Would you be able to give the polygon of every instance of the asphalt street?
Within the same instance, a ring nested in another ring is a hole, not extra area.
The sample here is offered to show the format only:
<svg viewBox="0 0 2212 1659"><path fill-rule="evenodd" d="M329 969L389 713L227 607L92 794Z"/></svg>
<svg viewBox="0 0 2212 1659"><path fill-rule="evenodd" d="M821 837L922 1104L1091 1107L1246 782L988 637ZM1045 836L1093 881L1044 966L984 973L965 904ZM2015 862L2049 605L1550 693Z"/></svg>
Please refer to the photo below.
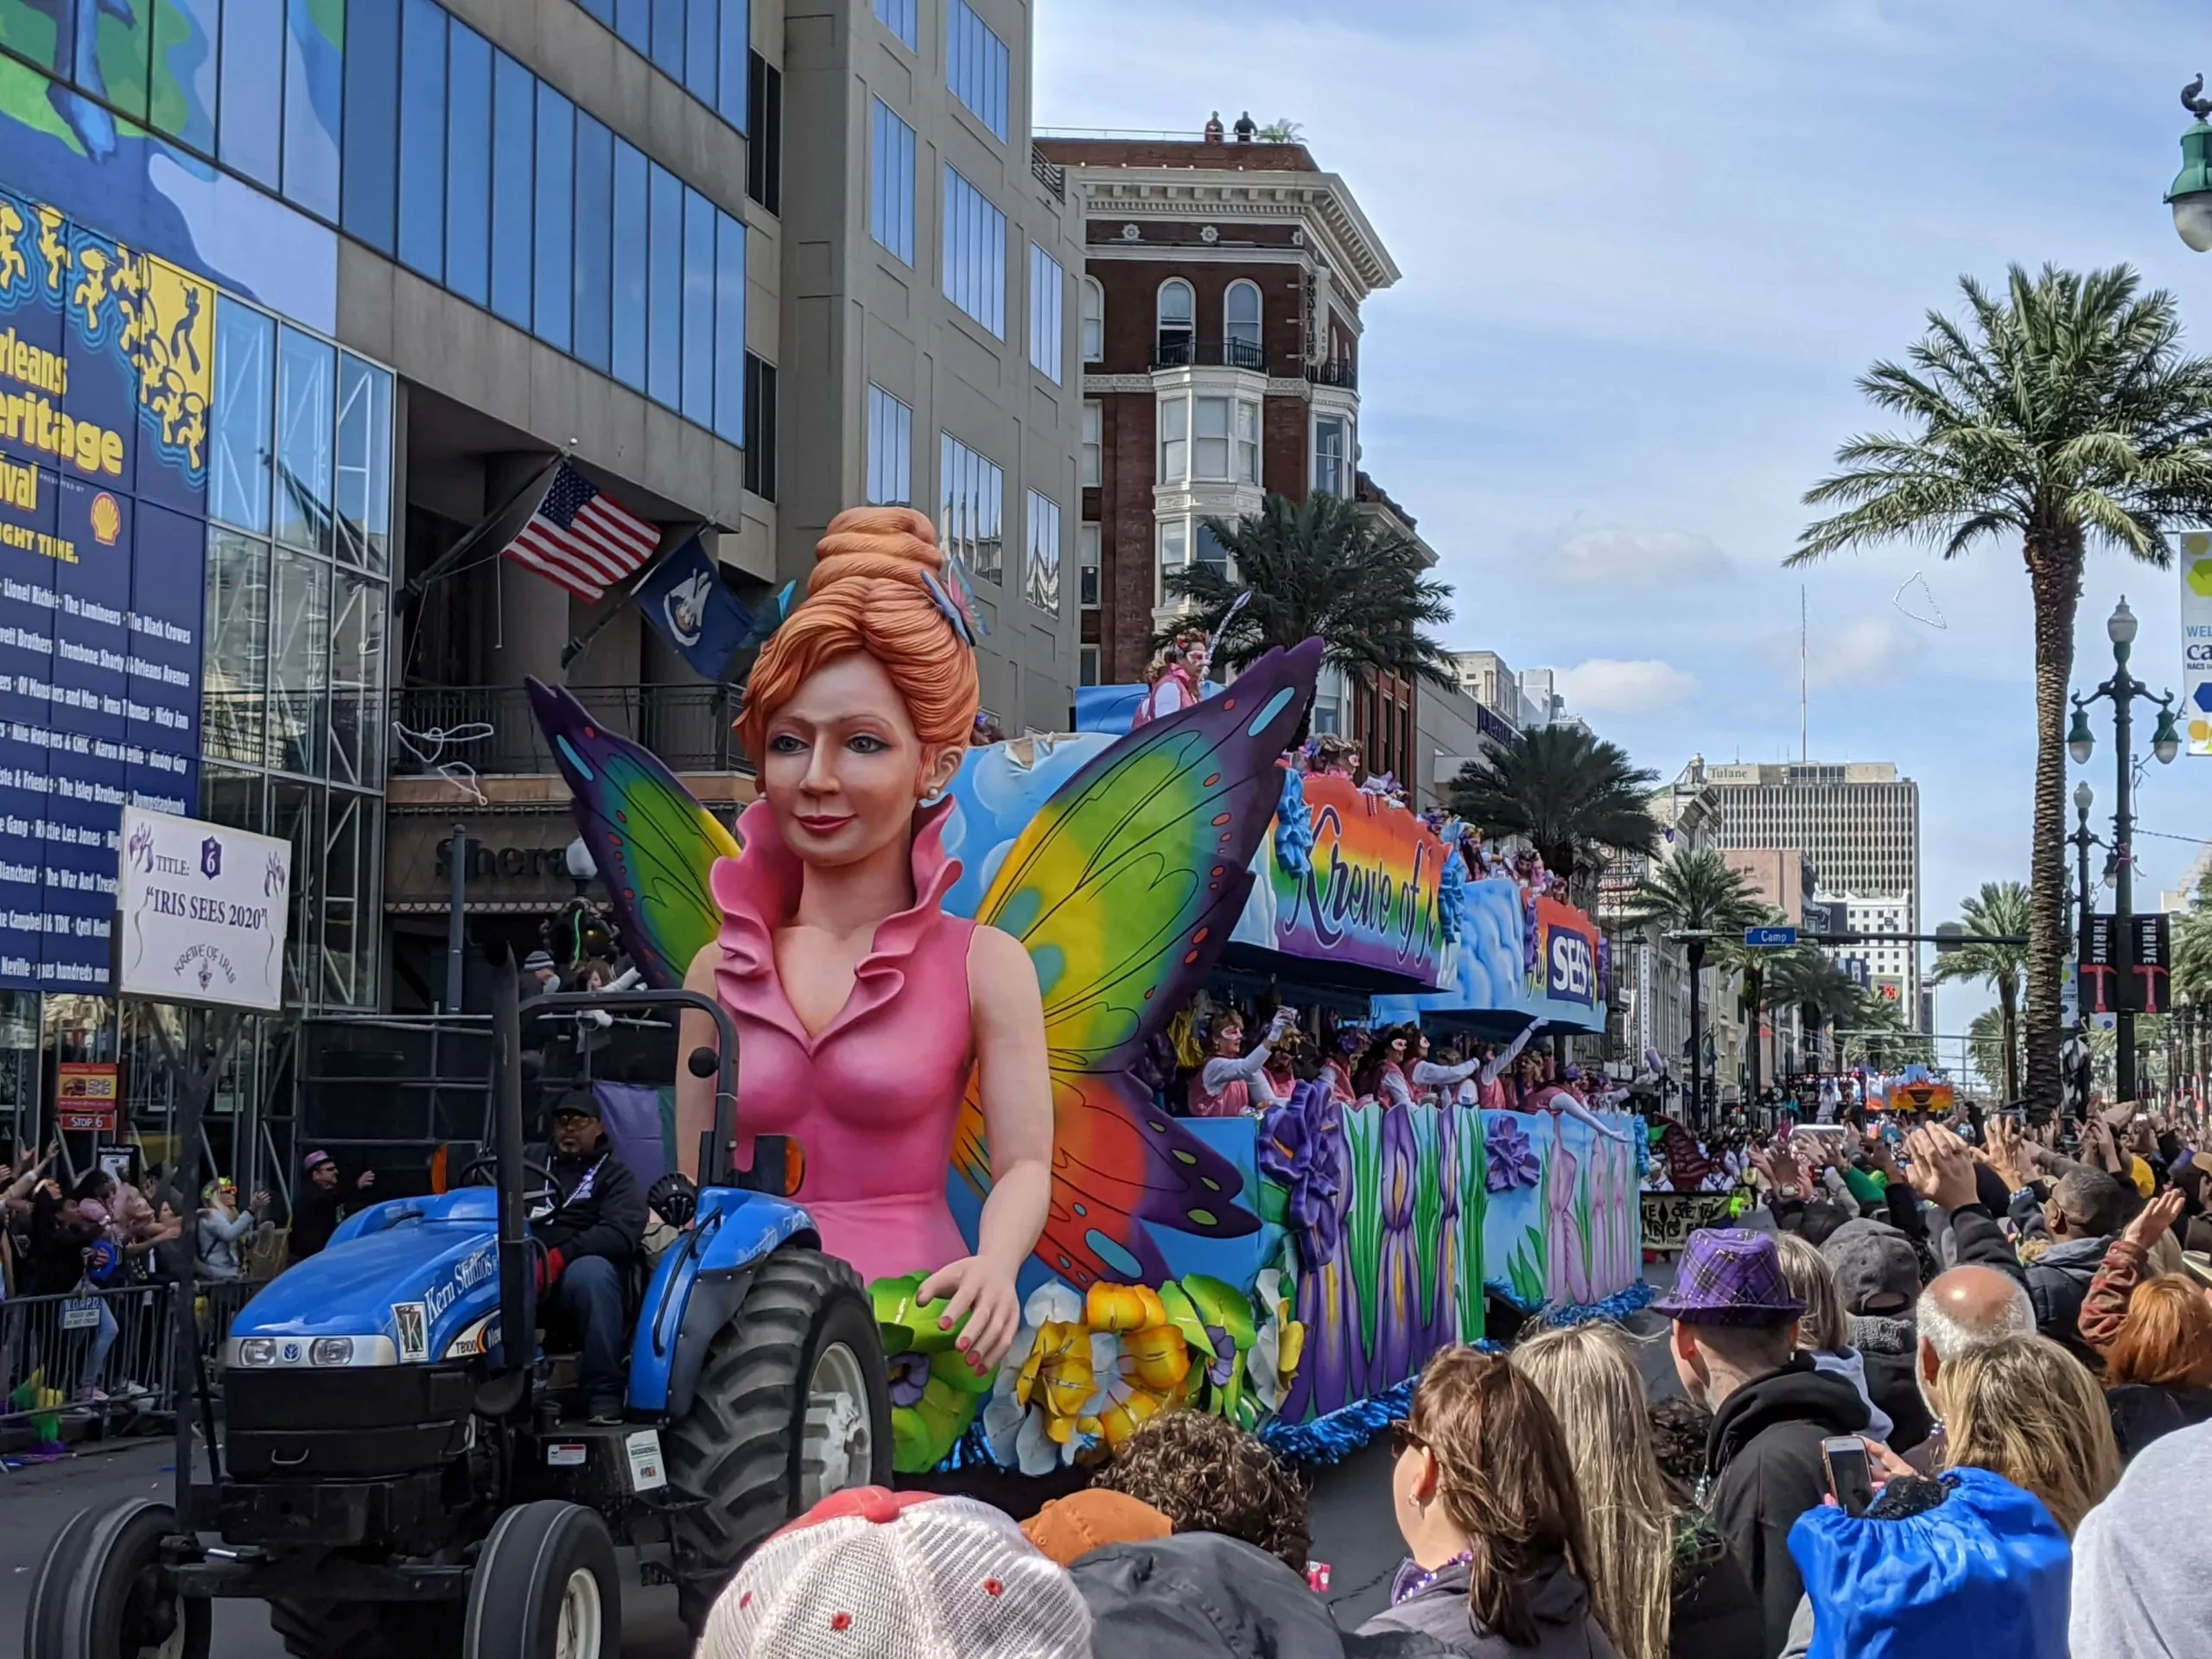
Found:
<svg viewBox="0 0 2212 1659"><path fill-rule="evenodd" d="M32 1577L51 1538L79 1507L111 1505L138 1497L169 1502L174 1483L171 1441L124 1443L119 1450L92 1452L60 1463L0 1473L0 1653L16 1645ZM1315 1470L1312 1524L1313 1556L1332 1567L1330 1600L1339 1623L1350 1628L1382 1607L1401 1551L1391 1510L1388 1446L1379 1441L1338 1465ZM640 1586L632 1575L624 1586L625 1659L681 1659L690 1650L669 1588ZM218 1605L213 1651L225 1659L284 1659L259 1604L223 1602ZM1639 1362L1654 1398L1678 1391L1662 1340L1663 1324L1645 1314L1630 1327L1639 1338Z"/></svg>

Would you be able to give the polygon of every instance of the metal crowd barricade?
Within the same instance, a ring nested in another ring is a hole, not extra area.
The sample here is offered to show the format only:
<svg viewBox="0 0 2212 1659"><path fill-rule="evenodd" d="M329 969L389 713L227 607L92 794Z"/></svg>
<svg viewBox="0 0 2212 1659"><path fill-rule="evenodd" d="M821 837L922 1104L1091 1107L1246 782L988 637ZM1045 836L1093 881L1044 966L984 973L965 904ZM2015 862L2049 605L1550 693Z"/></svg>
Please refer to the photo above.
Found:
<svg viewBox="0 0 2212 1659"><path fill-rule="evenodd" d="M167 1419L192 1379L175 1376L174 1284L151 1283L59 1296L14 1297L0 1302L0 1442L43 1440L67 1423L81 1434L94 1427L105 1433ZM199 1344L213 1376L232 1318L258 1287L240 1281L197 1286Z"/></svg>

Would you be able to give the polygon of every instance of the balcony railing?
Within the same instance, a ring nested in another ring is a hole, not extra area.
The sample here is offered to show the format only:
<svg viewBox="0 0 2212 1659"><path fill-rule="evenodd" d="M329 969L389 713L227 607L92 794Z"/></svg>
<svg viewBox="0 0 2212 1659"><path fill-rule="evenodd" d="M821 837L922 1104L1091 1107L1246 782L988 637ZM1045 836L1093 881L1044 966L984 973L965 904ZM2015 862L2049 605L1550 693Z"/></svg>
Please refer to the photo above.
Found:
<svg viewBox="0 0 2212 1659"><path fill-rule="evenodd" d="M1152 365L1155 370L1195 366L1225 367L1265 372L1267 365L1265 352L1258 342L1240 339L1200 340L1186 334L1171 333L1156 335Z"/></svg>
<svg viewBox="0 0 2212 1659"><path fill-rule="evenodd" d="M550 773L558 770L523 688L513 687L409 687L392 693L390 772L395 776L435 775L454 766L486 776ZM675 772L752 772L731 729L738 711L739 690L725 685L569 687L581 703L611 733L641 742Z"/></svg>
<svg viewBox="0 0 2212 1659"><path fill-rule="evenodd" d="M1357 365L1352 359L1335 359L1329 361L1306 365L1305 371L1306 377L1311 384L1356 391L1357 386Z"/></svg>
<svg viewBox="0 0 2212 1659"><path fill-rule="evenodd" d="M1031 157L1032 174L1057 198L1064 201L1065 198L1065 167L1050 161L1039 148L1033 144Z"/></svg>

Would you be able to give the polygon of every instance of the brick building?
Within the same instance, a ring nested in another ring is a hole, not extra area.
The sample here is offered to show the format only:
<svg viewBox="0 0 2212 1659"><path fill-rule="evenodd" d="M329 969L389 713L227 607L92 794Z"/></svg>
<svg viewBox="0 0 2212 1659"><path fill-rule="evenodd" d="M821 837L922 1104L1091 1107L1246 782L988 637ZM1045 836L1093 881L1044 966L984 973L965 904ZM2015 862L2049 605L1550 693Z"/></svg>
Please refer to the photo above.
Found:
<svg viewBox="0 0 2212 1659"><path fill-rule="evenodd" d="M1397 281L1399 271L1341 177L1322 170L1303 144L1227 137L1217 123L1192 140L1039 137L1040 155L1066 172L1071 206L1080 206L1085 263L1077 334L1084 366L1079 676L1084 683L1128 683L1142 676L1151 634L1173 614L1162 587L1163 574L1189 562L1226 558L1203 521L1254 512L1268 492L1301 499L1315 489L1354 498L1383 523L1412 534L1413 520L1358 470L1360 306L1369 295ZM1345 730L1363 744L1371 766L1406 775L1413 748L1413 690L1388 681L1365 687L1324 683L1315 711L1317 730Z"/></svg>

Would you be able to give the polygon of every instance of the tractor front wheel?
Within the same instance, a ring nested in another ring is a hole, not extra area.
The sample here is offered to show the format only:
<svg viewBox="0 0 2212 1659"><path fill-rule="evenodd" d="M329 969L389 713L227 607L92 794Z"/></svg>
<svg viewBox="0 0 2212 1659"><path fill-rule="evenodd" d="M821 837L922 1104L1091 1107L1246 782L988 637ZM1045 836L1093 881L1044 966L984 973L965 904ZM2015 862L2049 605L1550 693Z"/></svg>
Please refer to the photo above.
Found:
<svg viewBox="0 0 2212 1659"><path fill-rule="evenodd" d="M181 1597L161 1563L161 1541L178 1529L173 1510L148 1500L135 1500L105 1513L84 1512L65 1526L48 1551L33 1587L26 1619L25 1659L207 1659L213 1613L208 1602Z"/></svg>
<svg viewBox="0 0 2212 1659"><path fill-rule="evenodd" d="M779 1528L834 1491L856 1486L891 1484L893 1449L887 1365L872 1305L855 1271L843 1260L801 1247L786 1247L763 1261L737 1314L709 1343L688 1413L664 1433L664 1446L671 1490L697 1502L677 1513L680 1613L695 1635L702 1632L715 1597L749 1551Z"/></svg>
<svg viewBox="0 0 2212 1659"><path fill-rule="evenodd" d="M605 1522L594 1510L554 1499L518 1505L502 1515L483 1547L471 1583L461 1654L467 1659L619 1659L622 1644L620 1586L614 1547Z"/></svg>

